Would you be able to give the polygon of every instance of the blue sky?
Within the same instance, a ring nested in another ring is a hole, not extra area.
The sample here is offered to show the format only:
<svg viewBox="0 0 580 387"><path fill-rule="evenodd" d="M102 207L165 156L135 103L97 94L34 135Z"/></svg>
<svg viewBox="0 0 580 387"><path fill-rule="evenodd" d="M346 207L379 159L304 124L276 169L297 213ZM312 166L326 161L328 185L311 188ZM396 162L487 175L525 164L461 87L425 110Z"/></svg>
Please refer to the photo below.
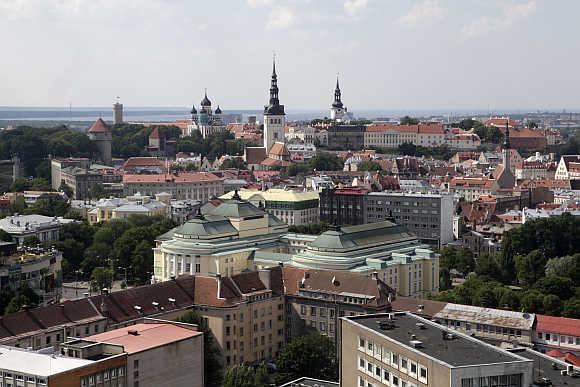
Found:
<svg viewBox="0 0 580 387"><path fill-rule="evenodd" d="M340 73L344 101L351 111L374 109L556 109L579 109L580 2L572 0L260 0L0 0L0 34L2 41L0 59L0 105L21 106L107 106L117 94L127 106L187 106L194 102L198 105L206 86L211 100L225 108L259 108L267 103L272 51L277 53L281 102L290 110L327 108L331 104L336 73Z"/></svg>

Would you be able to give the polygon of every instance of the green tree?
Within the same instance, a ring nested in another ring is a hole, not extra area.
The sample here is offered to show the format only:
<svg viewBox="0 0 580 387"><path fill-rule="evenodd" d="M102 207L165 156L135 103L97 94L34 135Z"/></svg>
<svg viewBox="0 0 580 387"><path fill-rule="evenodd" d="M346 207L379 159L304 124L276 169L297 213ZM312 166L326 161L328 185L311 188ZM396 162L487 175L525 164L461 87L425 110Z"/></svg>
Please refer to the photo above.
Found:
<svg viewBox="0 0 580 387"><path fill-rule="evenodd" d="M419 120L410 116L406 115L400 119L400 124L403 125L415 125L419 123Z"/></svg>
<svg viewBox="0 0 580 387"><path fill-rule="evenodd" d="M334 343L331 339L316 332L312 332L305 335L295 338L283 348L277 359L277 364L279 375L278 383L280 384L302 377L307 377L333 381L338 380L338 367L336 359L336 351Z"/></svg>
<svg viewBox="0 0 580 387"><path fill-rule="evenodd" d="M38 198L34 204L25 210L25 213L30 214L36 214L48 216L63 216L70 210L70 205L67 200L63 199L61 196L52 194L43 194Z"/></svg>
<svg viewBox="0 0 580 387"><path fill-rule="evenodd" d="M322 171L329 171L342 170L344 166L344 161L334 154L332 153L318 152L315 156L310 159L309 164L311 170Z"/></svg>
<svg viewBox="0 0 580 387"><path fill-rule="evenodd" d="M4 230L2 229L0 229L0 241L9 242L10 242L13 240L11 235Z"/></svg>
<svg viewBox="0 0 580 387"><path fill-rule="evenodd" d="M30 183L27 179L23 178L18 178L13 181L13 182L10 187L10 191L13 192L22 192L29 189L30 185Z"/></svg>
<svg viewBox="0 0 580 387"><path fill-rule="evenodd" d="M148 281L153 271L153 248L152 244L145 240L141 240L135 247L131 256L131 266L133 271L134 277L134 281L138 284L146 284Z"/></svg>
<svg viewBox="0 0 580 387"><path fill-rule="evenodd" d="M566 300L574 295L575 288L574 284L570 278L559 277L555 276L548 276L538 280L535 284L535 288L539 291L546 295L550 294L558 296L561 300Z"/></svg>
<svg viewBox="0 0 580 387"><path fill-rule="evenodd" d="M561 299L557 296L553 294L549 294L543 297L543 309L545 313L549 315L558 316L561 314L563 307L563 303Z"/></svg>
<svg viewBox="0 0 580 387"><path fill-rule="evenodd" d="M111 289L113 281L113 270L108 267L95 267L92 272L90 278L90 283L92 291L99 291L105 288Z"/></svg>
<svg viewBox="0 0 580 387"><path fill-rule="evenodd" d="M33 191L52 191L52 188L51 183L48 179L44 178L35 178L31 180L29 189Z"/></svg>
<svg viewBox="0 0 580 387"><path fill-rule="evenodd" d="M533 313L543 313L543 300L544 296L539 291L531 290L524 293L521 298L521 307L524 312Z"/></svg>
<svg viewBox="0 0 580 387"><path fill-rule="evenodd" d="M265 366L261 365L255 367L248 364L244 364L232 367L227 370L224 379L223 387L266 387L271 385Z"/></svg>
<svg viewBox="0 0 580 387"><path fill-rule="evenodd" d="M508 288L503 288L499 300L499 307L503 309L514 310L518 310L520 306L520 299L517 293Z"/></svg>
<svg viewBox="0 0 580 387"><path fill-rule="evenodd" d="M565 302L564 307L562 314L563 316L571 318L580 319L580 297L577 296Z"/></svg>
<svg viewBox="0 0 580 387"><path fill-rule="evenodd" d="M475 271L477 275L484 276L491 278L497 279L500 275L499 267L495 258L488 254L482 254L477 258L476 263Z"/></svg>
<svg viewBox="0 0 580 387"><path fill-rule="evenodd" d="M519 255L515 257L515 265L518 282L525 286L531 286L537 281L545 275L545 267L547 260L541 250L535 250L524 256Z"/></svg>
<svg viewBox="0 0 580 387"><path fill-rule="evenodd" d="M72 188L66 184L67 183L62 182L58 190L64 192L67 196L69 198L73 198L74 193Z"/></svg>
<svg viewBox="0 0 580 387"><path fill-rule="evenodd" d="M360 163L357 167L359 171L381 171L382 169L381 165L375 161L369 160L368 161L364 161Z"/></svg>
<svg viewBox="0 0 580 387"><path fill-rule="evenodd" d="M222 354L214 338L214 336L206 320L196 311L190 311L185 313L182 317L176 319L176 321L191 324L197 325L199 330L204 334L204 372L205 386L221 386L223 379L223 363Z"/></svg>
<svg viewBox="0 0 580 387"><path fill-rule="evenodd" d="M551 276L556 276L570 278L574 283L579 284L580 282L580 253L578 253L573 255L569 255L562 257L550 259L546 264L546 275Z"/></svg>
<svg viewBox="0 0 580 387"><path fill-rule="evenodd" d="M41 245L41 241L40 240L37 236L33 235L31 235L24 238L23 243L26 246L36 246Z"/></svg>
<svg viewBox="0 0 580 387"><path fill-rule="evenodd" d="M234 157L236 158L228 159L224 160L224 161L220 167L220 169L224 170L225 169L247 169L247 163L240 157Z"/></svg>

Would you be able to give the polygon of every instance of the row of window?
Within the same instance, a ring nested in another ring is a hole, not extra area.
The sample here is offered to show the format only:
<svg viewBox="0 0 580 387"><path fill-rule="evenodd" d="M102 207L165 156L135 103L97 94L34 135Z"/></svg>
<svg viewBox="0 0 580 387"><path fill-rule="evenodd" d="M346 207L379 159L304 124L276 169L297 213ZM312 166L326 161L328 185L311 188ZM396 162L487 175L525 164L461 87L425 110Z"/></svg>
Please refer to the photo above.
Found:
<svg viewBox="0 0 580 387"><path fill-rule="evenodd" d="M522 387L522 374L512 374L510 375L503 375L482 377L470 378L463 378L461 381L461 387Z"/></svg>
<svg viewBox="0 0 580 387"><path fill-rule="evenodd" d="M388 386L399 387L417 387L417 384L391 372L389 369L375 365L371 362L367 362L363 359L359 358L359 371L367 374L367 377L359 376L359 387L374 387L376 381Z"/></svg>
<svg viewBox="0 0 580 387"><path fill-rule="evenodd" d="M402 373L409 375L411 378L416 379L427 385L428 377L428 371L426 367L414 361L387 349L387 348L375 343L371 340L359 336L358 350L374 358L378 361L382 363L383 367L368 361L364 357L359 357L359 362L358 367L368 373L386 380L384 372L381 375L381 371L385 371L389 374L391 369L395 369ZM384 368L385 364L388 368Z"/></svg>
<svg viewBox="0 0 580 387"><path fill-rule="evenodd" d="M520 337L522 336L522 331L510 328L484 324L473 324L471 323L453 320L446 320L441 321L441 325L448 326L451 328L456 329L464 328L468 332L472 331L474 325L477 332L489 333L498 335L502 335Z"/></svg>
<svg viewBox="0 0 580 387"><path fill-rule="evenodd" d="M123 367L118 367L95 374L83 377L81 380L81 387L93 386L108 382L118 378L116 382L118 386L123 386L124 382L125 368Z"/></svg>
<svg viewBox="0 0 580 387"><path fill-rule="evenodd" d="M548 333L538 332L537 335L538 339L543 340L550 342L557 343L559 342L563 344L578 345L580 345L580 337L568 336Z"/></svg>
<svg viewBox="0 0 580 387"><path fill-rule="evenodd" d="M20 382L35 383L39 385L46 385L47 381L46 378L37 377L33 376L27 376L6 371L2 372L0 370L0 387L4 383L7 387L12 386L12 381L15 381L16 384L20 385Z"/></svg>

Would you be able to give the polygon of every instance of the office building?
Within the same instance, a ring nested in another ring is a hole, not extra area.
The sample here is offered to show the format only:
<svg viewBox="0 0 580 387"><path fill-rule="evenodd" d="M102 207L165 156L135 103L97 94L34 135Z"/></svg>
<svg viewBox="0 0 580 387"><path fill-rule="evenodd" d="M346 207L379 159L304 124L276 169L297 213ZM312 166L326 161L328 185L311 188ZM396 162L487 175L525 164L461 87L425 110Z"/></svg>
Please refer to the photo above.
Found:
<svg viewBox="0 0 580 387"><path fill-rule="evenodd" d="M368 189L361 187L339 187L335 188L323 188L320 192L320 221L330 224L343 225L357 225L365 223L366 203L366 197Z"/></svg>
<svg viewBox="0 0 580 387"><path fill-rule="evenodd" d="M455 212L455 208L452 195L443 193L416 193L388 192L372 192L367 195L366 200L365 223L381 222L388 218L392 218L394 222L405 227L417 235L421 241L441 247L453 240L453 216Z"/></svg>
<svg viewBox="0 0 580 387"><path fill-rule="evenodd" d="M126 372L127 386L152 387L164 385L176 387L204 387L203 358L203 333L199 332L195 325L177 323L163 320L145 319L143 321L132 326L116 329L79 339L74 339L62 344L59 351L66 356L82 359L94 359L105 357L110 353L126 353ZM86 386L99 385L93 384L88 378ZM106 373L103 377L104 383L108 379Z"/></svg>
<svg viewBox="0 0 580 387"><path fill-rule="evenodd" d="M378 387L383 386L415 387L424 386L474 387L487 386L526 387L532 384L533 361L485 343L469 336L456 332L451 333L445 328L429 320L407 313L393 313L346 317L341 319L342 328L340 377L342 386Z"/></svg>
<svg viewBox="0 0 580 387"><path fill-rule="evenodd" d="M170 194L172 198L179 200L190 199L199 200L205 203L214 196L218 196L224 194L223 179L210 172L182 172L174 174L127 174L123 175L124 196L130 196L139 193L143 195L154 196L160 193L166 193Z"/></svg>
<svg viewBox="0 0 580 387"><path fill-rule="evenodd" d="M22 245L27 237L37 237L41 243L44 242L58 240L60 235L60 231L63 225L73 222L73 219L67 219L60 217L55 217L34 214L30 215L13 215L0 219L0 229L9 234L16 243Z"/></svg>
<svg viewBox="0 0 580 387"><path fill-rule="evenodd" d="M359 150L364 148L364 137L366 126L361 125L336 124L327 128L328 148L335 150Z"/></svg>

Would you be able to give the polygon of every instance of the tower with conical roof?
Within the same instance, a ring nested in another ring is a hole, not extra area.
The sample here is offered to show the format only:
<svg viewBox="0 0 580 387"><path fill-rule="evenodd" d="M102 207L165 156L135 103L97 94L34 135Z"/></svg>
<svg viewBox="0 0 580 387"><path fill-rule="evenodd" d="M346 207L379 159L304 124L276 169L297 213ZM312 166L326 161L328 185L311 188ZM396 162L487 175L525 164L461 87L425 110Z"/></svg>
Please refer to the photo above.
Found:
<svg viewBox="0 0 580 387"><path fill-rule="evenodd" d="M509 124L506 123L505 133L504 137L504 141L502 147L502 163L501 168L496 168L499 172L494 176L497 180L500 188L512 188L515 186L516 180L514 175L511 169L511 149L509 128Z"/></svg>
<svg viewBox="0 0 580 387"><path fill-rule="evenodd" d="M275 57L273 63L273 69L271 77L270 95L269 104L264 107L264 132L263 136L264 142L264 146L268 152L275 142L284 142L285 140L284 132L285 122L285 116L284 105L280 105L278 94L279 91L277 83L277 77L275 63Z"/></svg>
<svg viewBox="0 0 580 387"><path fill-rule="evenodd" d="M95 121L95 123L88 129L88 134L90 139L95 142L99 151L101 161L108 166L112 165L112 131L110 127L100 118Z"/></svg>

